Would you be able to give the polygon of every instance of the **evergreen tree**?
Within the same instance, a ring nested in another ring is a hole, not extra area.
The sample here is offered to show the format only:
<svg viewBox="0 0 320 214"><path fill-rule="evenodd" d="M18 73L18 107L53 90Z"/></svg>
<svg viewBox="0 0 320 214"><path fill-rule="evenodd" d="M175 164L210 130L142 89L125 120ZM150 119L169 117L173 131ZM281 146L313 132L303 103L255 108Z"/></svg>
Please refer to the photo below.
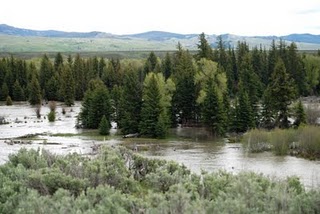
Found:
<svg viewBox="0 0 320 214"><path fill-rule="evenodd" d="M302 103L300 99L299 101L295 107L294 110L294 114L295 120L293 125L297 128L298 127L303 124L306 124L307 122L306 118L306 114L304 110L303 104Z"/></svg>
<svg viewBox="0 0 320 214"><path fill-rule="evenodd" d="M252 66L253 71L257 76L261 82L262 83L261 85L268 83L268 80L264 80L265 77L266 79L267 67L267 54L265 50L263 50L261 44L259 49L256 47L253 48L251 56Z"/></svg>
<svg viewBox="0 0 320 214"><path fill-rule="evenodd" d="M206 92L206 96L204 100L202 114L204 122L211 130L213 134L220 136L224 135L226 131L226 116L224 111L223 110L223 105L221 99L218 94L217 90L215 86L213 78L209 78L209 80L207 83Z"/></svg>
<svg viewBox="0 0 320 214"><path fill-rule="evenodd" d="M249 97L246 91L241 88L239 92L237 100L236 100L233 125L233 131L238 132L245 132L250 129L255 127L254 120L254 115L252 111L250 102Z"/></svg>
<svg viewBox="0 0 320 214"><path fill-rule="evenodd" d="M143 97L143 102L141 111L140 132L143 135L151 137L164 137L167 131L168 127L168 123L167 108L165 102L165 94L161 93L164 83L164 79L162 75L158 76L154 73L150 73L146 78L144 82Z"/></svg>
<svg viewBox="0 0 320 214"><path fill-rule="evenodd" d="M164 111L162 111L159 116L157 122L155 129L155 133L157 138L165 138L167 136L168 124L168 120L169 120L166 112Z"/></svg>
<svg viewBox="0 0 320 214"><path fill-rule="evenodd" d="M2 58L0 61L0 86L2 86L3 85L5 81L5 77L8 69L7 63L5 59L6 58ZM1 90L0 92L0 100L1 98ZM2 99L5 100L5 99L6 98Z"/></svg>
<svg viewBox="0 0 320 214"><path fill-rule="evenodd" d="M225 71L228 70L229 64L230 63L229 60L225 47L225 44L222 38L222 36L218 36L217 39L217 47L215 51L215 60L218 64L218 65L222 67Z"/></svg>
<svg viewBox="0 0 320 214"><path fill-rule="evenodd" d="M112 115L111 119L118 124L121 118L121 105L123 98L123 90L122 86L116 86L118 85L114 86L110 94L111 100L112 111Z"/></svg>
<svg viewBox="0 0 320 214"><path fill-rule="evenodd" d="M81 58L79 54L77 54L74 61L72 68L75 84L75 100L82 100L87 87L86 75L85 74L84 62L82 58Z"/></svg>
<svg viewBox="0 0 320 214"><path fill-rule="evenodd" d="M101 78L102 78L102 76L105 66L106 68L106 63L104 59L104 58L101 57L99 61L98 68L98 77Z"/></svg>
<svg viewBox="0 0 320 214"><path fill-rule="evenodd" d="M46 91L50 91L52 90L48 87L47 83L54 75L53 65L52 64L49 59L47 55L44 55L41 60L40 68L39 79L40 86L43 91L44 89L45 95L44 93L44 97L46 100L48 96Z"/></svg>
<svg viewBox="0 0 320 214"><path fill-rule="evenodd" d="M6 100L6 104L7 106L11 106L13 104L12 100L10 96L7 96Z"/></svg>
<svg viewBox="0 0 320 214"><path fill-rule="evenodd" d="M115 85L119 85L121 84L122 76L122 71L119 59L115 60L116 59L111 59L108 64L108 66L105 66L102 75L102 79L105 84L108 88L110 91Z"/></svg>
<svg viewBox="0 0 320 214"><path fill-rule="evenodd" d="M9 96L12 97L13 93L13 87L15 80L13 73L10 69L8 69L5 76L5 82L8 88L9 92Z"/></svg>
<svg viewBox="0 0 320 214"><path fill-rule="evenodd" d="M261 127L265 128L266 129L271 129L275 127L275 112L273 108L273 99L271 96L270 88L266 89L268 90L265 90L262 100L261 120Z"/></svg>
<svg viewBox="0 0 320 214"><path fill-rule="evenodd" d="M74 78L71 69L69 65L66 65L63 70L63 72L61 78L61 91L63 99L66 105L70 106L74 104L75 94L75 89Z"/></svg>
<svg viewBox="0 0 320 214"><path fill-rule="evenodd" d="M147 74L147 73L155 71L156 65L158 64L158 60L157 57L153 51L151 51L145 63L144 69L144 73Z"/></svg>
<svg viewBox="0 0 320 214"><path fill-rule="evenodd" d="M240 72L240 83L241 85L239 87L246 91L246 92L249 97L250 104L251 106L252 112L254 115L255 123L258 124L259 118L259 114L258 103L261 97L262 91L262 85L261 81L259 77L253 70L251 62L250 56L251 55L247 54L242 57L242 61L240 67L239 74Z"/></svg>
<svg viewBox="0 0 320 214"><path fill-rule="evenodd" d="M123 95L121 101L119 112L119 121L118 125L124 135L125 134L135 133L139 132L139 124L141 120L142 95L142 85L139 80L138 73L131 68L125 72L123 90Z"/></svg>
<svg viewBox="0 0 320 214"><path fill-rule="evenodd" d="M172 105L172 115L176 115L172 120L173 124L178 119L183 125L187 125L195 121L199 112L197 111L196 100L198 96L198 92L195 83L195 76L196 70L195 66L193 62L192 55L188 51L184 50L180 47L181 49L175 54L174 69L173 79L176 86L176 90L173 96Z"/></svg>
<svg viewBox="0 0 320 214"><path fill-rule="evenodd" d="M295 88L292 80L287 72L284 64L282 60L282 59L279 58L275 66L275 68L272 74L271 78L270 83L267 90L270 90L270 95L272 99L273 107L276 113L277 111L276 124L281 128L288 128L290 124L289 123L288 117L290 116L289 111L289 107L292 101L295 97Z"/></svg>
<svg viewBox="0 0 320 214"><path fill-rule="evenodd" d="M40 84L34 74L31 81L29 84L29 103L32 105L36 105L41 104L41 91Z"/></svg>
<svg viewBox="0 0 320 214"><path fill-rule="evenodd" d="M60 52L58 52L54 59L54 70L57 71L60 69L58 68L63 66L63 58Z"/></svg>
<svg viewBox="0 0 320 214"><path fill-rule="evenodd" d="M86 92L82 105L81 111L78 118L80 123L84 128L97 129L103 116L105 115L107 120L110 121L111 113L112 112L110 102L110 98L108 90L104 85L98 85L98 87L94 88L91 91L90 89Z"/></svg>
<svg viewBox="0 0 320 214"><path fill-rule="evenodd" d="M293 41L287 49L287 58L288 62L286 64L286 69L287 71L291 76L294 80L295 84L296 85L298 94L302 96L306 96L307 94L308 83L307 78L306 71L304 68L302 59L298 53L297 47L295 43Z"/></svg>
<svg viewBox="0 0 320 214"><path fill-rule="evenodd" d="M163 61L162 62L162 72L166 80L171 76L172 72L172 62L170 54L167 52Z"/></svg>
<svg viewBox="0 0 320 214"><path fill-rule="evenodd" d="M230 95L233 96L235 96L236 95L238 91L239 75L236 58L235 51L233 48L229 48L228 54L230 59L230 63L229 66L226 71L227 79L228 90Z"/></svg>
<svg viewBox="0 0 320 214"><path fill-rule="evenodd" d="M23 89L20 84L18 80L16 80L13 87L13 100L18 101L24 101L25 99L25 94Z"/></svg>
<svg viewBox="0 0 320 214"><path fill-rule="evenodd" d="M272 74L274 70L277 60L279 56L277 47L275 41L276 40L273 40L270 48L268 54L268 60L267 71L265 75L264 76L263 81L266 86L269 84L271 77Z"/></svg>
<svg viewBox="0 0 320 214"><path fill-rule="evenodd" d="M9 95L9 89L5 81L2 85L0 93L0 99L1 101L5 101L6 99Z"/></svg>
<svg viewBox="0 0 320 214"><path fill-rule="evenodd" d="M110 124L105 115L104 114L99 124L99 134L102 135L109 135L111 126L110 125Z"/></svg>
<svg viewBox="0 0 320 214"><path fill-rule="evenodd" d="M47 82L45 87L46 89L46 96L47 100L53 101L54 100L62 100L60 92L60 85L61 81L57 73L54 74ZM62 69L64 68L62 67L58 67Z"/></svg>
<svg viewBox="0 0 320 214"><path fill-rule="evenodd" d="M161 112L161 108L160 103L161 95L158 86L158 84L154 75L152 75L148 85L145 85L143 91L143 102L141 111L140 132L143 135L151 137L157 137L157 129L156 131L159 116Z"/></svg>
<svg viewBox="0 0 320 214"><path fill-rule="evenodd" d="M247 57L250 53L248 44L244 41L245 42L240 42L239 40L236 48L236 56L237 66L240 73L241 68L243 64L243 61L246 60Z"/></svg>
<svg viewBox="0 0 320 214"><path fill-rule="evenodd" d="M49 122L54 122L56 118L56 114L55 111L53 111L51 110L48 115L48 118Z"/></svg>
<svg viewBox="0 0 320 214"><path fill-rule="evenodd" d="M198 52L196 56L196 59L199 60L202 58L205 58L209 60L213 60L213 51L209 43L208 42L204 33L201 33L199 36L199 43L197 44L198 50Z"/></svg>

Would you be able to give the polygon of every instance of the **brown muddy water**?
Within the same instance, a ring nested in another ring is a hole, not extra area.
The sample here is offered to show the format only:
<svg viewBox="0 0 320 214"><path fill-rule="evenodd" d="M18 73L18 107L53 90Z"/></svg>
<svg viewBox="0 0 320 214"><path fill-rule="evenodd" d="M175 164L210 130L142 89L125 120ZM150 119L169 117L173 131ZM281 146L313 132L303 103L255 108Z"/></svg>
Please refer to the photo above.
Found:
<svg viewBox="0 0 320 214"><path fill-rule="evenodd" d="M276 156L269 152L254 154L246 152L239 143L226 143L221 140L215 140L208 135L205 130L197 128L179 128L172 130L175 139L162 140L142 139L137 138L125 139L114 135L115 129L111 131L112 137L106 140L85 134L85 130L75 129L76 118L82 105L78 103L71 107L66 107L59 103L57 104L56 115L56 122L50 123L46 117L49 112L49 107L46 105L41 108L41 118L37 120L35 109L23 101L22 103L16 103L12 106L5 106L4 103L0 103L0 117L4 117L9 124L0 125L0 164L5 163L8 159L9 154L16 153L21 147L39 149L44 148L54 153L61 154L66 154L75 152L86 155L92 153L92 147L99 144L114 145L123 145L149 158L156 158L175 161L184 165L192 171L196 173L201 173L201 170L212 172L219 170L225 170L232 173L238 173L242 171L252 171L266 175L274 179L284 179L289 176L298 176L303 184L308 188L320 188L320 161L310 161L305 159L288 156ZM32 138L25 139L20 137L33 134ZM17 141L17 144L10 145L12 141ZM66 114L61 114L64 107Z"/></svg>

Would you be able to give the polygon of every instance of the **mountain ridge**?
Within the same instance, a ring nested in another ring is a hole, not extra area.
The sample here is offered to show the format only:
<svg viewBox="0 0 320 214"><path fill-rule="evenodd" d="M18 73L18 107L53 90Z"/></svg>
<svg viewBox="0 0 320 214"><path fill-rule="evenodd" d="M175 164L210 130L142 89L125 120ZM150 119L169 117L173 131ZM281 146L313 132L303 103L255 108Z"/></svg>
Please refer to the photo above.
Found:
<svg viewBox="0 0 320 214"><path fill-rule="evenodd" d="M0 51L4 52L17 51L116 51L131 50L135 51L144 50L174 50L178 42L188 49L197 49L198 38L198 34L182 34L163 31L149 31L141 33L120 35L98 31L84 32L71 32L52 30L34 30L14 27L6 24L0 24ZM211 46L215 48L218 37L220 35L227 46L235 47L238 41L246 41L251 48L260 44L266 47L270 47L271 41L281 39L290 42L295 42L300 50L315 50L320 49L320 35L306 34L292 34L281 36L243 36L231 34L211 35L206 35L208 41Z"/></svg>

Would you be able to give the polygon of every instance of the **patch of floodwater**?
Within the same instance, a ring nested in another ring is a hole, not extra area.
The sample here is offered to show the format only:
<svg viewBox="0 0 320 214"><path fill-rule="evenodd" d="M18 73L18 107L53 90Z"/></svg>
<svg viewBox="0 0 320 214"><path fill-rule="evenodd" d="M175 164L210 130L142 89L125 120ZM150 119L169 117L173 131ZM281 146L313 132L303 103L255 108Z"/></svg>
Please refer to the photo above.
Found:
<svg viewBox="0 0 320 214"><path fill-rule="evenodd" d="M0 165L5 163L8 159L10 154L16 153L22 148L39 150L37 149L45 149L49 151L54 154L58 154L65 155L71 153L76 153L84 155L91 155L95 153L94 148L97 146L104 145L109 146L114 145L119 143L118 139L113 139L100 141L96 141L86 137L79 136L67 137L47 136L43 135L39 135L37 139L30 142L31 143L9 145L5 140L0 140Z"/></svg>
<svg viewBox="0 0 320 214"><path fill-rule="evenodd" d="M49 122L47 116L50 110L48 105L42 105L40 111L41 117L39 118L36 117L36 107L31 107L28 103L24 102L18 102L11 106L7 106L0 102L0 117L4 117L8 124L0 125L0 139L10 139L32 134L38 134L47 133L51 134L62 133L71 133L75 134L81 132L81 130L76 129L75 126L77 120L77 116L80 110L81 106L81 102L76 102L74 106L70 107L65 106L61 103L57 103L56 114L56 122ZM61 113L63 108L66 112L65 114Z"/></svg>
<svg viewBox="0 0 320 214"><path fill-rule="evenodd" d="M289 176L295 176L299 177L301 182L308 188L320 188L320 161L312 161L300 158L289 156L275 156L270 152L258 153L254 154L245 152L242 148L242 144L229 144L210 142L184 142L172 141L164 145L156 146L157 149L142 149L137 151L148 158L156 158L175 161L179 163L183 164L194 172L199 173L203 170L210 172L214 172L220 170L225 170L232 173L238 173L244 171L252 171L257 173L261 173L275 179L285 179Z"/></svg>

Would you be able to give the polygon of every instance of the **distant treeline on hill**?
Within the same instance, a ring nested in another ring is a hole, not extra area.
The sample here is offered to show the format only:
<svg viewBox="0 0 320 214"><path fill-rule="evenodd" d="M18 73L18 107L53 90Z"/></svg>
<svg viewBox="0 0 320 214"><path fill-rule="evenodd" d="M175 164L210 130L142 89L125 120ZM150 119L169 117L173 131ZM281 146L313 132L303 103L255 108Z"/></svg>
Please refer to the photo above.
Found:
<svg viewBox="0 0 320 214"><path fill-rule="evenodd" d="M79 55L63 57L61 53L56 53L53 59L44 54L40 59L26 60L16 57L5 57L0 60L0 100L6 100L9 96L14 101L28 101L33 105L38 104L43 100L51 100L62 101L71 106L75 100L83 100L84 109L89 111L80 113L80 122L82 126L90 128L97 127L103 115L110 121L116 121L119 127L125 134L138 132L153 137L165 136L165 131L168 127L180 124L187 126L199 125L209 127L215 135L223 135L228 131L244 132L248 129L256 127L281 127L285 128L290 126L288 118L292 116L291 105L300 96L319 95L320 91L320 53L314 54L299 53L295 43L287 44L283 41L277 42L273 41L269 50L259 47L250 48L246 42L239 42L235 48L227 48L223 40L219 37L216 49L212 49L204 34L200 34L196 52L191 52L178 44L176 51L160 55L160 57L153 52L148 53L144 59L127 59L96 57L84 57ZM97 109L101 98L107 99L109 103L98 108L110 108L99 114L89 108Z"/></svg>

